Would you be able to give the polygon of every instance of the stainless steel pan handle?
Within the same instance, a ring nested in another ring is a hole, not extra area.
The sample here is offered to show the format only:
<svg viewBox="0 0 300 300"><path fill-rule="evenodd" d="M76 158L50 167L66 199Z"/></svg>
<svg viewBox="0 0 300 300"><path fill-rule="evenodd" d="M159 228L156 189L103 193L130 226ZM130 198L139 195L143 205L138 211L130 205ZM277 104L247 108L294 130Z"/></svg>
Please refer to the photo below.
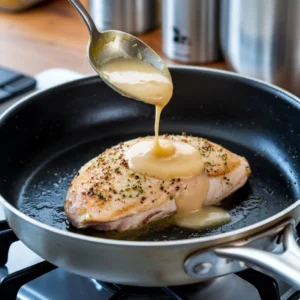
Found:
<svg viewBox="0 0 300 300"><path fill-rule="evenodd" d="M285 229L283 235L283 242L284 252L279 254L271 253L266 251L245 247L240 247L218 248L214 250L217 255L223 257L237 260L242 261L248 265L256 269L264 270L271 274L276 275L280 275L284 280L298 289L300 289L300 249L294 237L293 232L293 227L290 223Z"/></svg>
<svg viewBox="0 0 300 300"><path fill-rule="evenodd" d="M209 251L194 254L187 259L184 266L187 274L192 277L202 277L206 275L210 272L210 276L218 276L228 264L228 274L233 268L235 262L235 268L237 268L237 263L240 268L247 266L258 270L262 270L272 275L280 275L284 280L298 289L300 289L300 249L294 236L294 225L288 222L281 234L283 250L281 253L274 253L245 246L236 247L226 246L212 249ZM223 263L218 261L223 259Z"/></svg>

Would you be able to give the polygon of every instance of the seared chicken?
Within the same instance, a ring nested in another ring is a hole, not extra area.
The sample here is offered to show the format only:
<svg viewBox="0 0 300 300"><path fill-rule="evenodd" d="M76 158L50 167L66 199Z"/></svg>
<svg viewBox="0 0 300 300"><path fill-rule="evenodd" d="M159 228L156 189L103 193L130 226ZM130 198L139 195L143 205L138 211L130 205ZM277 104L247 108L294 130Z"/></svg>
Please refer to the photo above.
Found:
<svg viewBox="0 0 300 300"><path fill-rule="evenodd" d="M75 227L80 228L90 227L103 231L113 230L124 231L168 216L176 212L176 198L191 184L198 184L198 176L183 178L175 178L169 181L165 181L137 173L130 169L124 155L129 148L143 138L137 138L114 146L90 161L81 168L70 185L64 205L65 211L69 220ZM209 180L209 188L204 205L215 205L245 184L251 172L249 164L245 158L237 155L214 143L202 138L187 136L166 135L161 137L170 140L183 141L199 150L205 164L204 171Z"/></svg>

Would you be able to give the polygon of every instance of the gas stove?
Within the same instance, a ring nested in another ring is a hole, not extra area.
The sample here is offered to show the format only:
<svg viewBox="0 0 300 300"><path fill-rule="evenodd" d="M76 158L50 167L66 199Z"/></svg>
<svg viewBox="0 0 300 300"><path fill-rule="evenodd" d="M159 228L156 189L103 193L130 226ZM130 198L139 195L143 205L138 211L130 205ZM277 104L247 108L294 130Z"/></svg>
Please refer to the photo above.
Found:
<svg viewBox="0 0 300 300"><path fill-rule="evenodd" d="M0 299L11 300L15 299L22 300L65 299L79 300L87 297L91 300L101 299L105 300L108 299L167 299L173 300L187 299L191 300L198 299L213 299L234 300L242 299L247 300L256 300L260 299L265 300L292 300L299 299L300 293L291 288L279 280L254 270L250 269L234 274L221 277L217 279L202 283L183 286L156 288L149 288L126 286L104 282L100 282L91 278L87 278L80 276L74 274L57 267L48 262L43 260L21 243L3 219L0 224Z"/></svg>
<svg viewBox="0 0 300 300"><path fill-rule="evenodd" d="M98 299L179 299L211 299L234 300L238 299L249 300L256 300L260 299L267 300L293 300L300 299L300 293L286 284L279 278L274 278L254 270L250 269L234 274L225 276L203 283L174 287L152 288L126 286L98 281L91 278L86 278L61 269L44 260L29 249L18 239L5 221L3 213L0 206L0 299L10 300L14 299L23 300L44 300L69 299L76 300L87 299L91 300ZM59 83L79 78L80 74L61 69L51 69L36 75L38 90L50 87ZM0 104L0 113L18 100L14 99Z"/></svg>

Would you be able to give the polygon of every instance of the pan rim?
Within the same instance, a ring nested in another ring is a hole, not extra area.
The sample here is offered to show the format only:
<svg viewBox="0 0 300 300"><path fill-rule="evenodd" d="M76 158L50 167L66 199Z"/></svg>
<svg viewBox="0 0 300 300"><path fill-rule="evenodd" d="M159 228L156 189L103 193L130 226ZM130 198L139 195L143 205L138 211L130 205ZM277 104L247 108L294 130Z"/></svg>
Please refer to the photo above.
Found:
<svg viewBox="0 0 300 300"><path fill-rule="evenodd" d="M65 231L43 223L28 216L9 203L0 193L0 203L18 217L30 223L54 234L64 235L66 238L77 239L87 242L119 246L140 247L145 247L178 246L210 242L217 241L221 239L232 238L232 237L247 233L248 231L257 230L261 227L274 222L295 209L300 203L300 199L296 200L293 204L276 214L268 218L245 227L228 232L205 237L194 238L190 239L183 239L172 241L132 241L116 240L87 236L77 233ZM260 85L268 87L287 96L299 104L300 100L297 96L287 91L282 88L253 77L239 74L231 71L214 69L213 68L182 65L168 65L168 68L176 70L196 70L209 73L221 74L235 78L241 78L254 83L259 83ZM101 80L98 75L85 75L78 79L63 83L50 88L35 92L21 99L4 111L0 116L0 125L13 111L24 103L33 100L38 95L67 86L81 82L85 82L97 78Z"/></svg>

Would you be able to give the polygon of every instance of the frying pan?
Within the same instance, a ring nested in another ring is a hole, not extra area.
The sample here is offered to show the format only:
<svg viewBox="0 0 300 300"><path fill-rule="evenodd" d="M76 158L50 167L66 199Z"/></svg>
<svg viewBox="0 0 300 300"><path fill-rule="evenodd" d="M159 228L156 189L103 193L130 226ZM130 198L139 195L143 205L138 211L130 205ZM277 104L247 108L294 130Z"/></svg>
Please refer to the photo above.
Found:
<svg viewBox="0 0 300 300"><path fill-rule="evenodd" d="M153 286L178 285L194 283L251 267L278 274L300 289L300 252L295 240L294 229L300 219L300 166L299 162L300 148L300 103L298 98L278 88L253 79L228 72L192 67L171 67L171 72L175 86L173 98L163 112L160 133L179 134L184 131L190 134L207 138L247 158L253 171L247 184L224 202L224 206L232 214L232 223L217 228L198 231L191 231L173 227L158 227L153 230L136 231L130 236L111 236L87 230L77 231L69 225L63 210L63 201L72 178L83 164L109 147L121 141L153 133L154 115L153 106L124 98L112 90L96 76L87 77L37 93L22 100L5 112L0 119L0 162L0 200L4 208L6 220L21 241L43 258L58 266L81 275L105 281L131 285Z"/></svg>

